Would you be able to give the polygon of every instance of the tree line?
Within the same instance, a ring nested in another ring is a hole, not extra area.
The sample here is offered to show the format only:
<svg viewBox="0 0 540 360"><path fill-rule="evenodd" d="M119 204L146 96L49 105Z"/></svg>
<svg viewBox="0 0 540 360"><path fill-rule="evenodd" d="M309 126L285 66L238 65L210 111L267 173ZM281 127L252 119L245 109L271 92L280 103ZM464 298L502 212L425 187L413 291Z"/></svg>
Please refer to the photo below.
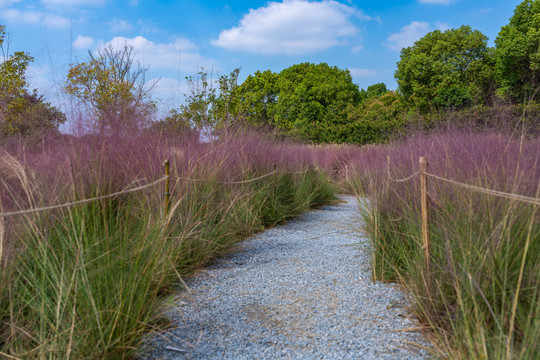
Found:
<svg viewBox="0 0 540 360"><path fill-rule="evenodd" d="M364 90L354 84L349 71L325 64L300 63L285 69L278 73L269 70L252 73L239 85L238 80L240 69L236 69L229 74L218 76L204 69L186 79L189 90L184 104L159 121L150 121L157 108L150 95L154 85L145 81L146 69L135 63L133 49L126 45L123 49L103 48L95 53L89 52L89 60L70 66L65 85L65 92L79 100L94 120L94 129L102 133L120 133L148 127L171 132L196 129L218 134L234 124L273 128L313 143L352 143L359 144L383 142L404 131L414 123L425 126L436 119L461 111L467 116L473 113L488 113L496 104L507 104L518 109L521 104L538 105L540 84L540 0L525 0L517 6L508 24L502 27L492 48L488 46L488 38L479 31L465 25L455 29L433 31L401 51L395 73L398 89L389 91L384 83L373 84ZM15 134L31 137L46 130L55 129L65 121L65 116L35 91L29 92L24 74L33 57L20 51L9 56L4 46L5 28L0 26L0 46L5 56L0 68L0 137Z"/></svg>

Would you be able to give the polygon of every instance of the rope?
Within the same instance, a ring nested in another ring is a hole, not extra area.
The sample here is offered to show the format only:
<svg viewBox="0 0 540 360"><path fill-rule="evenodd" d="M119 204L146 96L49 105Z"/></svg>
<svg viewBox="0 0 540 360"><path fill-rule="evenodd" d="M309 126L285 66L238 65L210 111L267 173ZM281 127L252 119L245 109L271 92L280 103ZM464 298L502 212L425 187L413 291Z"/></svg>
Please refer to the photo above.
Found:
<svg viewBox="0 0 540 360"><path fill-rule="evenodd" d="M422 172L419 169L418 171L409 176L405 178L399 179L394 179L391 177L389 171L388 174L389 179L393 182L404 182L410 180Z"/></svg>
<svg viewBox="0 0 540 360"><path fill-rule="evenodd" d="M540 198L535 198L509 193L493 190L483 188L479 187L458 182L444 178L440 177L436 175L425 172L422 173L428 176L449 183L486 194L516 200L529 203L535 205L540 205Z"/></svg>
<svg viewBox="0 0 540 360"><path fill-rule="evenodd" d="M214 183L227 185L232 184L243 184L253 182L278 173L278 172L279 171L273 171L271 172L263 175L253 179L246 180L240 181L236 181L222 182L209 180L197 179L190 178L178 176L170 176L170 178L188 181L194 182L207 183ZM286 172L280 171L279 173L292 174L301 174L305 173L309 171L309 169L306 169L306 170L294 172Z"/></svg>
<svg viewBox="0 0 540 360"><path fill-rule="evenodd" d="M216 182L209 180L205 180L189 178L178 176L170 176L171 178L189 181L196 182L212 183L225 184L241 184L253 182L261 179L267 177L276 173L276 171L274 171L253 179L241 181L223 182Z"/></svg>
<svg viewBox="0 0 540 360"><path fill-rule="evenodd" d="M51 210L68 207L100 200L114 197L120 195L133 192L139 191L156 185L166 180L169 177L165 176L151 183L134 188L92 198L76 201L63 204L50 206L39 208L31 209L16 211L12 212L0 213L0 218L4 217L8 217L17 215L21 215L44 211Z"/></svg>
<svg viewBox="0 0 540 360"><path fill-rule="evenodd" d="M39 212L63 208L105 199L128 193L139 191L156 185L170 178L185 180L195 182L203 182L210 183L213 181L207 180L203 180L188 178L177 176L165 176L151 183L134 188L113 193L106 195L62 204L38 208L2 213L0 213L0 218L11 217L11 216L22 215ZM253 182L259 180L277 173L277 171L274 171L250 180L226 182L217 182L221 184L243 184ZM309 169L303 171L293 172L284 172L291 174L299 174L306 173Z"/></svg>
<svg viewBox="0 0 540 360"><path fill-rule="evenodd" d="M302 171L291 172L286 171L282 171L279 173L290 174L301 174L306 173L311 170L310 169L306 169Z"/></svg>

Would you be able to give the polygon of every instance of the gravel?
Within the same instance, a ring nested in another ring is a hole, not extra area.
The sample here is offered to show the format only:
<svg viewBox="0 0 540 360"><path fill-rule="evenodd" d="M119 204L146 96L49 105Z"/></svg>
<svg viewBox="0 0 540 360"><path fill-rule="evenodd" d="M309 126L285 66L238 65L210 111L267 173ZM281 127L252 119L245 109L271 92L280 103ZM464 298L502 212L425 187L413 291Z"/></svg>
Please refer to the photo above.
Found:
<svg viewBox="0 0 540 360"><path fill-rule="evenodd" d="M148 340L139 358L144 359L413 359L428 359L427 351L413 344L428 346L420 334L401 330L416 327L406 310L407 300L396 285L373 282L370 278L370 264L369 243L363 231L356 197L344 196L341 203L306 213L286 223L256 235L243 242L238 251L224 257L189 280L187 284L191 291L183 290L169 300L165 314L173 323L172 328Z"/></svg>

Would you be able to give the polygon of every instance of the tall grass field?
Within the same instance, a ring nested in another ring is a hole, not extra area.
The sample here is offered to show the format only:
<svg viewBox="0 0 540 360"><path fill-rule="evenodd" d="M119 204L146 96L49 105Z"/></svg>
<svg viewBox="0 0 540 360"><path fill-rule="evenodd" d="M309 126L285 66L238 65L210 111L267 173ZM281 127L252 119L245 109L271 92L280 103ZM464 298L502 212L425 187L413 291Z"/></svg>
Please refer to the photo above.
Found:
<svg viewBox="0 0 540 360"><path fill-rule="evenodd" d="M184 277L232 248L235 242L313 207L333 200L335 191L324 173L316 169L318 153L310 148L269 142L251 133L203 144L188 136L181 139L164 139L142 136L123 138L86 137L50 143L33 149L16 146L0 151L0 213L76 201L129 189L152 182L164 176L163 161L169 158L171 169L170 211L164 209L164 182L137 192L128 193L111 198L50 211L0 218L1 263L0 274L0 359L132 359L146 334L160 325L158 316L159 304ZM238 184L226 183L251 180L274 171L275 163L276 173L259 180Z"/></svg>
<svg viewBox="0 0 540 360"><path fill-rule="evenodd" d="M417 171L419 156L426 156L429 163L427 172L455 181L484 188L536 198L540 196L540 139L525 140L495 133L474 134L460 130L425 136L413 136L403 143L392 146L376 147L360 153L352 161L358 170L348 183L357 193L370 197L371 206L362 213L373 244L373 276L376 280L401 282L413 300L413 312L426 329L434 343L435 355L442 358L462 359L540 359L540 213L537 205L475 192L456 185L428 177L429 225L431 248L429 273L425 265L422 238L419 175L404 181L393 181L406 178ZM386 165L390 156L390 167Z"/></svg>
<svg viewBox="0 0 540 360"><path fill-rule="evenodd" d="M64 208L0 218L0 359L133 359L148 333L168 326L159 316L160 304L183 283L184 278L222 254L234 249L235 244L249 235L279 223L310 208L331 202L339 191L352 193L369 200L360 211L372 243L372 271L374 280L400 283L410 296L412 312L431 342L434 358L455 359L540 359L540 214L536 205L476 192L428 177L431 246L429 274L425 265L421 229L419 175L400 182L418 171L418 157L428 157L428 172L460 183L536 198L540 196L540 139L531 137L527 139L500 132L475 132L462 129L412 136L389 145L369 146L311 146L270 140L259 133L240 131L206 144L191 135L162 137L151 133L122 138L97 136L65 137L29 147L16 143L0 148L0 213L71 202L129 190L164 178L164 159L170 160L170 207L166 210L164 180L138 191Z"/></svg>

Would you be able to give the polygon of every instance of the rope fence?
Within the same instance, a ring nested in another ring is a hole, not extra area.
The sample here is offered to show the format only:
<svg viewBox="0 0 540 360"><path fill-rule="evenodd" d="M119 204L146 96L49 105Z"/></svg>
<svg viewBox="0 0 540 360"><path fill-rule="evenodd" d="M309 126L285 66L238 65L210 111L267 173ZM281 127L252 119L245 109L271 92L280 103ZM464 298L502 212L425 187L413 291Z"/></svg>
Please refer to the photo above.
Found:
<svg viewBox="0 0 540 360"><path fill-rule="evenodd" d="M419 157L419 170L407 177L400 179L396 179L392 178L390 169L391 167L390 156L387 156L387 177L390 182L398 183L408 181L420 175L421 206L422 222L422 238L424 254L424 258L427 277L426 282L430 283L430 261L429 216L427 182L428 177L457 186L473 191L489 195L518 201L531 204L536 206L540 206L540 198L529 197L527 196L499 191L463 183L432 174L427 171L428 162L425 157Z"/></svg>
<svg viewBox="0 0 540 360"><path fill-rule="evenodd" d="M430 173L426 171L419 170L407 177L400 179L395 179L391 176L390 172L390 168L388 167L387 175L389 180L396 183L405 182L410 180L414 178L418 175L425 175L432 178L445 182L474 191L490 195L528 203L535 205L540 205L540 199L517 194L509 193L504 192L480 187L463 183L453 180L441 177L437 175Z"/></svg>
<svg viewBox="0 0 540 360"><path fill-rule="evenodd" d="M390 181L398 183L403 182L404 182L408 181L412 179L421 173L421 172L419 169L418 171L412 174L411 175L401 179L395 179L388 175Z"/></svg>
<svg viewBox="0 0 540 360"><path fill-rule="evenodd" d="M33 213L69 207L81 204L97 201L114 197L124 194L140 191L147 188L154 186L168 179L169 177L165 176L151 183L144 185L139 186L135 188L125 190L101 196L90 198L72 202L56 205L39 208L30 209L10 212L0 213L0 217L7 217L19 215L23 215Z"/></svg>
<svg viewBox="0 0 540 360"><path fill-rule="evenodd" d="M489 195L515 200L528 203L535 205L540 205L540 199L516 194L503 192L484 188L472 185L462 183L452 180L448 179L429 173L425 172L425 175L441 181L465 188L470 190L475 191Z"/></svg>
<svg viewBox="0 0 540 360"><path fill-rule="evenodd" d="M230 181L226 182L198 179L189 178L178 176L170 176L171 179L176 179L194 182L205 183L214 183L226 185L239 184L243 184L253 182L275 174L278 172L274 171L273 171L271 172L263 175L256 178L242 181Z"/></svg>
<svg viewBox="0 0 540 360"><path fill-rule="evenodd" d="M169 161L165 160L164 164L165 168L165 176L150 183L133 188L120 191L109 194L61 204L48 206L39 208L34 208L16 211L0 213L0 218L5 218L20 215L25 215L40 212L53 210L70 207L78 205L92 202L111 198L125 194L140 191L157 185L165 181L165 208L167 213L169 209L170 197L170 179L175 179L194 182L207 183L213 183L226 185L243 184L254 182L278 173L285 174L302 174L307 172L311 169L306 169L302 171L291 172L285 171L279 173L276 169L276 165L274 165L274 171L265 174L256 178L242 181L229 181L225 182L199 179L170 175L169 172Z"/></svg>

